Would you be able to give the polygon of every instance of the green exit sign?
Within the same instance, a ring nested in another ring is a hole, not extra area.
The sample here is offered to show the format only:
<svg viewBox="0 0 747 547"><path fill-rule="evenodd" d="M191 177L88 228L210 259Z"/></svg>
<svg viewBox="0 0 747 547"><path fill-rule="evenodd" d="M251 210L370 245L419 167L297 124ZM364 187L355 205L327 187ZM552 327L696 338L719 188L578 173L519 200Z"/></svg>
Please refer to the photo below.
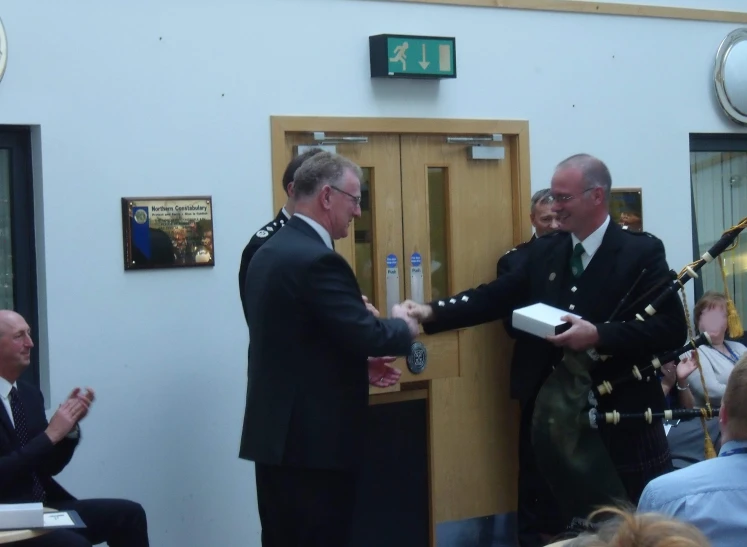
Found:
<svg viewBox="0 0 747 547"><path fill-rule="evenodd" d="M403 78L426 79L456 78L456 67L455 38L382 34L369 37L371 77L378 78Z"/></svg>

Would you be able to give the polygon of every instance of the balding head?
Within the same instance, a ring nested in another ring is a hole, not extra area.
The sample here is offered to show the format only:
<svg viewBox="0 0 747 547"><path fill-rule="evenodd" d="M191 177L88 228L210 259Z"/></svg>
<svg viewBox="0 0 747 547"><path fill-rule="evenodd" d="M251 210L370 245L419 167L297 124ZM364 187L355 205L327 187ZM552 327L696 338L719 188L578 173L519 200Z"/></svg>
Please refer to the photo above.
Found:
<svg viewBox="0 0 747 547"><path fill-rule="evenodd" d="M611 194L611 175L608 168L604 162L593 156L588 154L576 154L564 160L557 165L556 172L568 168L576 169L580 171L583 180L587 188L601 188L604 193L605 201L608 201Z"/></svg>
<svg viewBox="0 0 747 547"><path fill-rule="evenodd" d="M31 361L31 349L34 345L31 339L30 327L22 316L11 310L0 310L0 375L11 383L15 382Z"/></svg>
<svg viewBox="0 0 747 547"><path fill-rule="evenodd" d="M611 190L611 178L609 170L602 161L588 154L577 154L559 162L551 182L551 191L553 198L552 210L556 213L559 230L570 232L583 241L604 223L609 213L609 198Z"/></svg>

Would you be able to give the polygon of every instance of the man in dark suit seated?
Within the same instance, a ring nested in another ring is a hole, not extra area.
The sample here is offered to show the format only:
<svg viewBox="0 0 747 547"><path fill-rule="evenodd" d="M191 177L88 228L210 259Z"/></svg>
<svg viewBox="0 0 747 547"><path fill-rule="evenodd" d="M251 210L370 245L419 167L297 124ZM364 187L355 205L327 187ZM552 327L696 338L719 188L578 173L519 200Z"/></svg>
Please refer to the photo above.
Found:
<svg viewBox="0 0 747 547"><path fill-rule="evenodd" d="M76 510L87 528L54 531L43 536L21 542L22 547L86 547L106 542L110 547L145 547L149 545L145 512L139 504L127 500L111 499L76 500L52 478L63 470L70 461L81 437L79 422L85 418L94 399L94 391L75 388L47 423L42 394L36 387L18 379L30 362L30 354L33 346L28 325L22 316L10 310L0 310L0 398L3 404L0 415L0 503L25 503L42 502L45 506L60 510Z"/></svg>
<svg viewBox="0 0 747 547"><path fill-rule="evenodd" d="M538 239L526 247L526 256L517 262L514 269L489 283L425 305L409 301L404 304L423 324L425 332L429 334L481 324L511 316L514 310L536 303L543 303L581 317L563 316L570 328L563 333L545 338L535 337L521 368L517 370L517 399L535 407L533 424L554 422L545 416L536 417L537 395L549 376L564 360L564 349L584 355L591 351L611 358L592 368L592 385L630 373L632 364L651 359L652 355L679 347L686 340L687 328L681 301L672 294L651 318L637 322L636 317L650 301L648 295L670 279L663 243L649 233L625 231L610 219L609 208L612 180L608 169L602 161L587 154L579 154L566 159L557 166L551 184L554 210L560 231ZM643 420L622 426L609 426L589 436L600 443L602 452L573 449L574 461L595 461L611 469L611 481L631 503L636 503L648 481L671 470L672 465L663 425L660 420L649 424ZM599 401L599 411L642 412L649 408L655 412L664 409L664 396L658 381L649 376L647 381L634 381L616 386L614 392ZM568 499L580 500L578 507L594 496L602 505L618 503L615 494L594 492L586 498L590 486L579 481L576 492L563 488L565 476L544 476L563 510L570 514ZM535 455L549 468L554 457L564 455L562 451L539 453L535 448ZM565 515L568 522L584 521L593 508L587 503L585 514ZM583 409L587 399L574 399ZM537 447L537 438L532 432L532 445ZM590 483L602 478L588 477ZM562 434L555 439L562 444Z"/></svg>
<svg viewBox="0 0 747 547"><path fill-rule="evenodd" d="M387 356L406 356L419 330L417 324L399 305L393 308L390 319L378 319L366 306L353 271L345 259L334 251L332 241L347 236L351 221L361 215L360 167L340 156L323 151L306 160L296 173L294 182L295 212L285 226L256 252L248 267L245 283L246 315L251 344L246 402L240 456L254 462L263 547L348 547L355 498L358 467L362 460L368 408L369 384L385 388L397 382L401 373L389 365Z"/></svg>

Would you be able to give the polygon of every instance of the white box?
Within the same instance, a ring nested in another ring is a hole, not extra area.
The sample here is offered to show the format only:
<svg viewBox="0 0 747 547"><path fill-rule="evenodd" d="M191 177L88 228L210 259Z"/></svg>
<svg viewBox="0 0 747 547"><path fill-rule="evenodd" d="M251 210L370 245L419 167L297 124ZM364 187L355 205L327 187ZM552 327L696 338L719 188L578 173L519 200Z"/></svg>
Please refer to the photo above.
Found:
<svg viewBox="0 0 747 547"><path fill-rule="evenodd" d="M564 322L560 318L567 315L579 318L581 317L572 313L542 303L538 303L520 309L514 310L512 317L512 326L516 329L544 338L550 335L556 335L562 333L570 327L570 323Z"/></svg>
<svg viewBox="0 0 747 547"><path fill-rule="evenodd" d="M17 529L40 528L44 526L43 503L21 503L19 504L0 504L0 529L9 530Z"/></svg>

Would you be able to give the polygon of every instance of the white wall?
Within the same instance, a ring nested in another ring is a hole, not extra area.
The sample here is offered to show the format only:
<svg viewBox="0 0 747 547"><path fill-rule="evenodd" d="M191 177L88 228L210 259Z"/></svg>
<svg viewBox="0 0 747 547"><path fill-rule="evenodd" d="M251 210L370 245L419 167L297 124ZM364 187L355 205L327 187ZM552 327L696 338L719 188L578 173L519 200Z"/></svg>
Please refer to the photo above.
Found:
<svg viewBox="0 0 747 547"><path fill-rule="evenodd" d="M688 136L690 131L737 132L723 117L712 97L712 65L717 46L734 25L345 0L257 0L251 1L135 0L115 6L98 1L6 0L0 7L10 44L9 68L0 86L0 124L39 124L41 148L45 301L50 366L51 404L54 408L76 384L96 387L99 399L84 426L84 442L61 480L79 496L125 496L141 501L149 514L154 546L260 545L252 465L237 458L244 399L247 337L237 293L237 270L241 249L252 233L271 216L269 115L452 117L530 120L532 187L546 187L555 162L570 154L585 150L608 161L616 186L643 186L645 227L665 240L672 266L678 270L691 259ZM213 269L125 273L122 266L120 204L121 196L213 194L217 266ZM456 36L459 79L444 82L370 81L367 37L380 32Z"/></svg>

